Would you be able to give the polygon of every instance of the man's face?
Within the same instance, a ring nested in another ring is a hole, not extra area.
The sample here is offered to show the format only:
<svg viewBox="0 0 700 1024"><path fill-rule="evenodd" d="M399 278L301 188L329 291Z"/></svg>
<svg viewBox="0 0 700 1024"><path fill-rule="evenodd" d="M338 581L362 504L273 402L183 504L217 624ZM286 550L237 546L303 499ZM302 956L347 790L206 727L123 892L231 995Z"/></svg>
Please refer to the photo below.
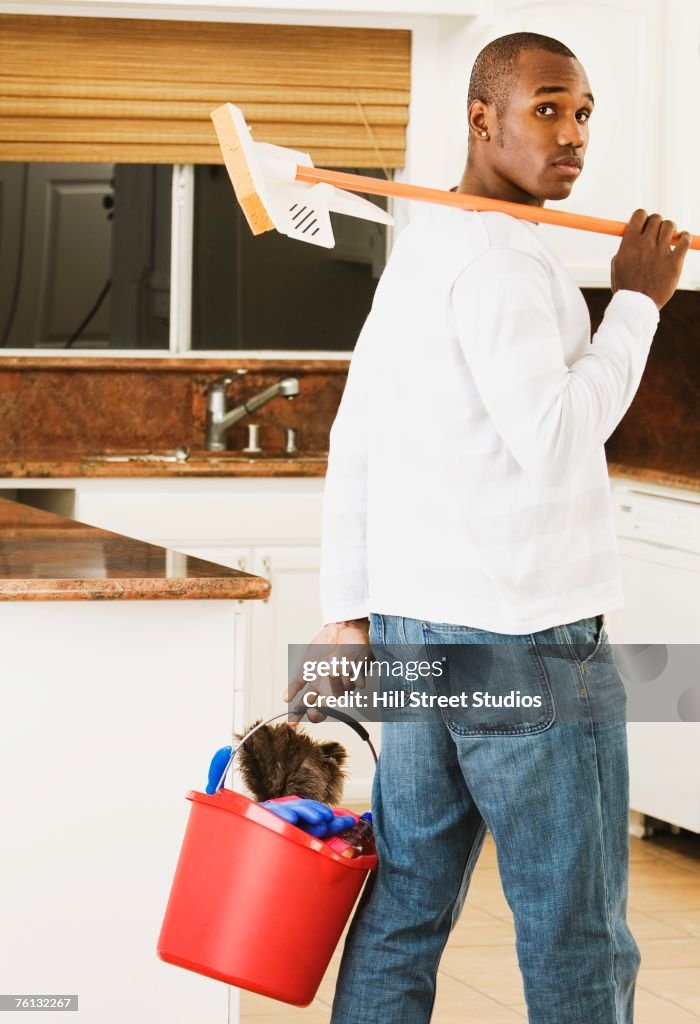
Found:
<svg viewBox="0 0 700 1024"><path fill-rule="evenodd" d="M519 54L516 75L502 118L496 118L497 131L494 145L488 146L487 160L492 170L524 192L542 202L547 199L561 200L569 195L582 167L589 136L588 119L593 109L593 99L585 72L577 60L539 50L529 50Z"/></svg>

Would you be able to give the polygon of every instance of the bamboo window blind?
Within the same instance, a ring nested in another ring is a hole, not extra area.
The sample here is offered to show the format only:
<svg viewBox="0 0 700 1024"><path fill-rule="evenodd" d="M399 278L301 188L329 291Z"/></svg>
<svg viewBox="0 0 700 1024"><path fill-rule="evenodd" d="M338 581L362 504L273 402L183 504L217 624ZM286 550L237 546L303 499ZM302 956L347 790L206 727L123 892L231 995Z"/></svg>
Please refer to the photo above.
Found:
<svg viewBox="0 0 700 1024"><path fill-rule="evenodd" d="M256 139L307 151L318 166L395 167L403 166L410 83L410 31L104 18L0 15L0 160L177 163L219 163L223 162L209 114L217 106L229 100L240 105Z"/></svg>

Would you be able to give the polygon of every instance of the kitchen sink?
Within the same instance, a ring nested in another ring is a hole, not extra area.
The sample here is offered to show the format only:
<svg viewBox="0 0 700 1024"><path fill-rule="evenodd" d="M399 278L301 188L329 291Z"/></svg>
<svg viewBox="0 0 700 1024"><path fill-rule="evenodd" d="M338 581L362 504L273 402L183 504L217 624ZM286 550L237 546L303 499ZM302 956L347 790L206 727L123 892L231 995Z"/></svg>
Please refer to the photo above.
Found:
<svg viewBox="0 0 700 1024"><path fill-rule="evenodd" d="M269 461L279 462L292 461L319 462L326 462L328 458L328 453L309 452L283 453L271 453L267 452L253 453L247 453L228 451L222 452L206 452L200 455L190 456L189 461L205 461L210 462L215 461L234 462Z"/></svg>
<svg viewBox="0 0 700 1024"><path fill-rule="evenodd" d="M90 453L83 457L83 461L112 462L128 462L133 461L142 462L184 462L189 461L189 453L184 449L180 451L176 450L152 451L147 450L131 451L110 451Z"/></svg>

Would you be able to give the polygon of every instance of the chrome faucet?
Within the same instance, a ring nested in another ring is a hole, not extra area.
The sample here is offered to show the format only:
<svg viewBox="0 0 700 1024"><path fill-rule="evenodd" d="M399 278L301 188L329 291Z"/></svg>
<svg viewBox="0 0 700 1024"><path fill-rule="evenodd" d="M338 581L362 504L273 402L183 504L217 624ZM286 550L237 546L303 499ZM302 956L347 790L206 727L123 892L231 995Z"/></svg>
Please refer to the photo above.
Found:
<svg viewBox="0 0 700 1024"><path fill-rule="evenodd" d="M300 392L298 379L290 377L284 378L265 389L244 403L227 412L226 405L226 391L235 378L226 376L213 381L207 392L207 420L205 448L212 451L221 451L226 449L226 434L231 426L275 397L282 396L292 399Z"/></svg>

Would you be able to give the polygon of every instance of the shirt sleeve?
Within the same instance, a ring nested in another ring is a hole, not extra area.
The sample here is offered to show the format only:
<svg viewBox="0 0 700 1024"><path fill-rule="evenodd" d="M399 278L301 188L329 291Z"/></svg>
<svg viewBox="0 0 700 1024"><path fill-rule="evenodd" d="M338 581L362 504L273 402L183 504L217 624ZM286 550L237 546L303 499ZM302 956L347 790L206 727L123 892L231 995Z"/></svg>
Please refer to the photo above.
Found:
<svg viewBox="0 0 700 1024"><path fill-rule="evenodd" d="M597 451L616 429L638 389L659 318L659 311L651 298L639 292L621 290L615 293L587 352L569 367L564 360L548 267L535 256L515 249L491 248L482 253L457 276L450 293L450 306L457 337L485 407L503 441L524 471L551 485L559 481Z"/></svg>
<svg viewBox="0 0 700 1024"><path fill-rule="evenodd" d="M328 466L325 481L323 510L320 573L320 593L323 624L368 616L366 527L367 500L368 424L370 395L369 342L366 323L357 340L340 404L330 432Z"/></svg>

